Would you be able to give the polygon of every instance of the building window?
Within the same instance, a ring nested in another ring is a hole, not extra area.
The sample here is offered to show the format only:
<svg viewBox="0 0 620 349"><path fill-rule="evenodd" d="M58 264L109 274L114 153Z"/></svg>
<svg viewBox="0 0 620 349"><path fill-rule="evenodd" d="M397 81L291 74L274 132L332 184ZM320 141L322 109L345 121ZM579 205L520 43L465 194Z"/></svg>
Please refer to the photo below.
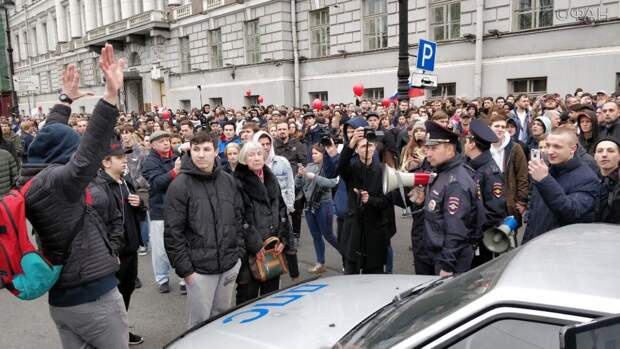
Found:
<svg viewBox="0 0 620 349"><path fill-rule="evenodd" d="M223 104L223 99L220 97L209 98L209 102L212 107L213 108L224 105Z"/></svg>
<svg viewBox="0 0 620 349"><path fill-rule="evenodd" d="M48 92L52 93L53 92L53 88L52 75L51 71L47 71L46 73L47 81L47 88ZM98 69L97 69L95 70L100 70Z"/></svg>
<svg viewBox="0 0 620 349"><path fill-rule="evenodd" d="M515 19L516 30L525 30L538 28L549 27L553 25L553 0L515 0Z"/></svg>
<svg viewBox="0 0 620 349"><path fill-rule="evenodd" d="M312 47L312 57L324 57L329 55L330 47L330 39L329 16L329 8L322 9L310 12L310 18L311 20L310 27Z"/></svg>
<svg viewBox="0 0 620 349"><path fill-rule="evenodd" d="M378 49L387 47L387 0L365 0L364 5L364 26L363 30L364 34L364 43L365 49L370 50Z"/></svg>
<svg viewBox="0 0 620 349"><path fill-rule="evenodd" d="M374 101L383 99L384 97L384 88L367 88L365 89L364 90L364 98L370 100L374 100Z"/></svg>
<svg viewBox="0 0 620 349"><path fill-rule="evenodd" d="M211 68L221 68L223 65L222 49L221 32L220 28L209 31L210 52L211 58Z"/></svg>
<svg viewBox="0 0 620 349"><path fill-rule="evenodd" d="M328 102L328 92L326 91L319 91L317 92L310 92L309 94L310 98L310 102L311 102L318 98L319 99L323 102L326 103Z"/></svg>
<svg viewBox="0 0 620 349"><path fill-rule="evenodd" d="M452 3L433 5L431 7L431 23L430 25L433 39L437 41L461 38L460 37L460 28L461 6L460 2L452 2Z"/></svg>
<svg viewBox="0 0 620 349"><path fill-rule="evenodd" d="M180 65L182 73L186 73L191 71L191 64L190 45L189 36L179 37L179 47Z"/></svg>
<svg viewBox="0 0 620 349"><path fill-rule="evenodd" d="M546 93L547 89L547 77L540 77L536 78L515 79L509 80L509 85L510 93L514 94L525 93L529 95L541 95Z"/></svg>
<svg viewBox="0 0 620 349"><path fill-rule="evenodd" d="M92 65L93 75L94 85L100 85L102 82L101 72L98 66L98 63L99 59L97 58L93 58L92 61Z"/></svg>
<svg viewBox="0 0 620 349"><path fill-rule="evenodd" d="M443 84L438 84L437 87L432 89L431 92L431 97L454 97L456 94L456 83L441 83Z"/></svg>
<svg viewBox="0 0 620 349"><path fill-rule="evenodd" d="M260 33L259 29L258 20L254 20L245 22L246 38L246 60L248 64L259 63L261 58L260 53Z"/></svg>
<svg viewBox="0 0 620 349"><path fill-rule="evenodd" d="M44 52L46 53L49 51L48 32L47 23L42 23L42 27L43 39Z"/></svg>
<svg viewBox="0 0 620 349"><path fill-rule="evenodd" d="M245 105L248 106L255 106L259 104L258 101L258 95L251 95L253 96L248 96L244 97Z"/></svg>

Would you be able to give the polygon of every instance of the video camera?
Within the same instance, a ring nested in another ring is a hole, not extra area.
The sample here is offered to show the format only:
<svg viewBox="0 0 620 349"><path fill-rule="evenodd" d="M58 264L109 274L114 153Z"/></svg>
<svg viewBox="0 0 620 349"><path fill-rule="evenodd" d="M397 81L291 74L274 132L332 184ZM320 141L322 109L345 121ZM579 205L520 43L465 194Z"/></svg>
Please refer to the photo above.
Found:
<svg viewBox="0 0 620 349"><path fill-rule="evenodd" d="M379 130L374 130L373 128L366 126L368 127L364 127L364 138L365 138L370 142L375 142L378 138L382 138L384 136L384 132Z"/></svg>

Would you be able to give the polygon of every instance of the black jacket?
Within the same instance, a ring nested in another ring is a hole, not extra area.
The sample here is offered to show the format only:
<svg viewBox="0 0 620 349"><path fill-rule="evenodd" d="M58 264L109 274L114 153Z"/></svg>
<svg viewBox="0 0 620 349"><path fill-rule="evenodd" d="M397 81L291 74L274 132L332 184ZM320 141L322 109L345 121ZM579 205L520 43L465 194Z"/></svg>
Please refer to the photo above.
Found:
<svg viewBox="0 0 620 349"><path fill-rule="evenodd" d="M179 277L185 277L195 272L202 274L220 274L234 267L243 253L243 202L235 180L232 175L225 172L222 166L216 166L210 175L196 168L189 156L183 156L181 174L170 184L165 201L164 218L165 224L164 237L165 247L170 261Z"/></svg>
<svg viewBox="0 0 620 349"><path fill-rule="evenodd" d="M110 230L115 232L111 236L120 237L120 240L110 240L120 256L128 256L134 254L138 249L141 243L140 221L144 220L146 209L144 202L138 207L134 207L130 205L127 198L129 194L136 194L135 188L129 176L125 176L122 183L117 182L104 171L100 170L97 176L89 187L91 191L93 199L93 206L97 211Z"/></svg>
<svg viewBox="0 0 620 349"><path fill-rule="evenodd" d="M149 211L151 220L163 220L163 208L166 192L170 184L175 177L174 168L176 158L171 150L166 158L152 149L149 154L144 160L142 164L142 174L149 184Z"/></svg>
<svg viewBox="0 0 620 349"><path fill-rule="evenodd" d="M298 168L298 164L303 164L304 166L308 163L306 146L297 139L290 136L287 143L283 143L283 141L278 138L275 138L274 147L275 154L281 156L285 157L289 162L293 171L293 174L296 176Z"/></svg>
<svg viewBox="0 0 620 349"><path fill-rule="evenodd" d="M487 150L474 159L469 159L468 163L475 171L474 179L484 208L484 213L480 212L478 218L484 216L484 222L477 222L477 225L481 227L483 231L479 233L480 238L485 230L489 228L498 226L507 215L506 200L504 193L505 188L502 174L498 166L495 162L489 150Z"/></svg>
<svg viewBox="0 0 620 349"><path fill-rule="evenodd" d="M250 276L247 266L247 260L248 254L256 254L262 247L263 241L272 236L277 236L284 245L289 241L290 227L286 206L282 198L279 184L277 179L266 165L263 168L264 182L261 182L260 178L245 165L239 163L235 170L235 175L242 198L244 207L244 229L248 230L245 235L244 242L246 253L238 279L239 284L246 282Z"/></svg>
<svg viewBox="0 0 620 349"><path fill-rule="evenodd" d="M619 118L615 120L615 122L608 126L599 125L599 135L598 133L599 139L610 137L608 138L613 138L618 142L620 142L620 118Z"/></svg>
<svg viewBox="0 0 620 349"><path fill-rule="evenodd" d="M616 168L616 170L607 176L601 178L602 186L602 192L596 218L597 222L603 222L607 223L620 224L620 183L619 179L620 173L620 168Z"/></svg>
<svg viewBox="0 0 620 349"><path fill-rule="evenodd" d="M65 165L25 165L22 173L21 184L34 177L30 188L26 194L26 208L27 216L37 233L43 253L53 264L65 264L62 273L54 288L73 288L113 274L118 270L119 263L107 235L108 230L99 216L89 204L90 198L85 189L96 175L101 162L106 155L110 141L114 135L114 127L118 113L117 108L102 100L96 105L88 127L76 152ZM57 119L66 124L71 110L67 106L56 105L49 114L48 121ZM73 239L75 229L79 231Z"/></svg>

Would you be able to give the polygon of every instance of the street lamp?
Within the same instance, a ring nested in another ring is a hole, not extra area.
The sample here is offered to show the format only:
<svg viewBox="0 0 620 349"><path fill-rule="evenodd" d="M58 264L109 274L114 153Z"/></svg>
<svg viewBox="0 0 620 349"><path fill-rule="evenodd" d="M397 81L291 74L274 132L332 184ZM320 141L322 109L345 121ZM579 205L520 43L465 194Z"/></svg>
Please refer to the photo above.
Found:
<svg viewBox="0 0 620 349"><path fill-rule="evenodd" d="M14 69L13 52L10 27L9 23L8 6L15 6L15 2L12 0L4 0L0 5L0 7L4 10L6 30L7 40L7 52L8 56L9 66L11 93L11 100L13 111L16 115L19 114L18 99L13 79L14 75Z"/></svg>
<svg viewBox="0 0 620 349"><path fill-rule="evenodd" d="M408 82L410 73L409 66L408 39L408 0L398 0L399 8L399 40L398 63L397 77L398 79L398 101L408 100L409 85Z"/></svg>

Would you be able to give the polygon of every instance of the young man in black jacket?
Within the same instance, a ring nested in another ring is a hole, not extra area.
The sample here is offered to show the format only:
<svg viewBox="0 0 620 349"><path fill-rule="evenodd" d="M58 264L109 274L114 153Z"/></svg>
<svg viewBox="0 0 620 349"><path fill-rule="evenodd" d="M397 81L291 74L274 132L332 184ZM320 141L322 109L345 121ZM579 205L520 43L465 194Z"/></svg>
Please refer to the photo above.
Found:
<svg viewBox="0 0 620 349"><path fill-rule="evenodd" d="M120 231L119 251L120 267L116 275L119 281L118 288L123 298L126 310L128 310L131 296L136 287L136 281L138 274L138 257L137 250L141 243L140 222L144 218L146 208L137 194L129 175L124 175L127 169L128 160L125 155L132 150L125 150L120 143L113 142L110 146L108 154L101 164L101 169L89 188L92 194L94 207L98 212L105 223L113 229ZM143 337L129 332L129 344L135 345L143 343Z"/></svg>
<svg viewBox="0 0 620 349"><path fill-rule="evenodd" d="M87 94L79 90L79 74L74 65L69 65L63 76L63 92L60 96L61 103L54 106L44 126L30 146L28 157L30 163L23 167L21 185L32 179L31 185L26 194L26 208L27 216L38 236L43 254L55 265L64 265L59 279L49 293L50 314L57 327L63 347L68 348L96 347L101 348L128 348L128 330L127 315L121 295L118 290L115 274L120 266L117 254L107 236L108 228L104 226L91 206L92 198L89 191L84 190L96 175L101 162L106 155L109 143L114 135L114 128L118 114L118 91L122 88L125 62L115 60L112 45L106 45L102 50L99 63L106 80L104 96L97 104L85 134L81 137L67 125L71 110L71 102Z"/></svg>
<svg viewBox="0 0 620 349"><path fill-rule="evenodd" d="M193 136L190 142L190 152L182 158L181 172L169 186L164 207L164 218L165 224L164 239L166 251L177 274L185 280L188 292L189 328L211 317L226 311L231 306L236 279L241 265L240 259L243 254L244 238L242 225L243 219L243 201L233 176L225 172L223 166L218 166L215 160L217 153L217 140L205 130Z"/></svg>

